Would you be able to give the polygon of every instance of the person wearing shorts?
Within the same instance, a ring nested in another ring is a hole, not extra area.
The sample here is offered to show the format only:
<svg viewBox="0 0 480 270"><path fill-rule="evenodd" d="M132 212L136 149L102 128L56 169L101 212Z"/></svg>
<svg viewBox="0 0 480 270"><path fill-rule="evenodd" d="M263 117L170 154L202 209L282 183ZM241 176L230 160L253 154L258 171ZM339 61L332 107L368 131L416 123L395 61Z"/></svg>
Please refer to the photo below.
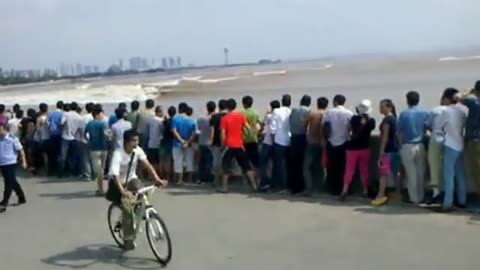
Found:
<svg viewBox="0 0 480 270"><path fill-rule="evenodd" d="M228 180L232 173L233 161L235 159L242 170L244 174L246 174L252 186L252 190L257 191L257 186L255 178L255 174L250 164L247 153L245 150L243 142L243 128L251 129L244 115L234 111L236 107L236 101L230 98L227 102L227 106L228 114L223 117L220 124L221 136L225 149L223 153L222 162L223 175L222 188L216 191L223 193L228 193Z"/></svg>
<svg viewBox="0 0 480 270"><path fill-rule="evenodd" d="M172 131L174 136L172 152L174 166L174 170L177 184L182 185L184 182L183 174L185 166L186 172L185 177L186 182L191 182L191 179L194 168L194 151L192 147L192 143L196 135L196 125L194 120L187 115L187 113L190 109L187 104L181 103L179 106L179 114L172 119Z"/></svg>
<svg viewBox="0 0 480 270"><path fill-rule="evenodd" d="M400 156L398 152L398 145L396 136L397 132L397 123L395 106L392 101L388 99L385 99L380 102L380 113L385 116L380 125L380 149L378 167L380 179L379 180L379 189L376 198L372 201L372 205L376 206L380 206L384 204L388 201L388 197L386 195L387 182L389 177L393 177L396 181L397 185L397 198L401 193L401 186L398 177L400 170Z"/></svg>
<svg viewBox="0 0 480 270"><path fill-rule="evenodd" d="M85 136L88 140L88 148L90 156L90 160L92 167L93 174L96 179L97 185L97 190L96 194L99 196L104 196L104 188L103 184L104 176L104 170L106 162L107 157L108 143L108 124L104 121L101 109L94 106L92 114L95 119L91 121L86 125L85 132Z"/></svg>

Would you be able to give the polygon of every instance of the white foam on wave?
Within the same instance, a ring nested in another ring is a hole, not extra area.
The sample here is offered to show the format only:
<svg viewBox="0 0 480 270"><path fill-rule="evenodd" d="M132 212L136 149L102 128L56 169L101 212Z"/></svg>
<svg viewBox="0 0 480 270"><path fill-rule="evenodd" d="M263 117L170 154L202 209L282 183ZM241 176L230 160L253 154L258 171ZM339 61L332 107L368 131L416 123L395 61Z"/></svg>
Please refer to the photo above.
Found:
<svg viewBox="0 0 480 270"><path fill-rule="evenodd" d="M460 57L451 56L439 58L438 61L442 62L447 61L459 61L474 60L478 60L480 59L480 55L476 56L472 56Z"/></svg>
<svg viewBox="0 0 480 270"><path fill-rule="evenodd" d="M278 75L286 75L288 72L285 70L273 70L271 71L254 72L253 75L254 76L261 76Z"/></svg>
<svg viewBox="0 0 480 270"><path fill-rule="evenodd" d="M75 86L68 88L57 90L32 93L19 94L14 92L2 94L2 102L9 105L17 103L33 105L38 104L43 102L51 105L55 104L58 100L62 100L66 102L70 102L85 103L89 102L108 103L128 102L135 100L144 100L156 96L159 91L155 88L144 87L141 85L108 85L104 86L100 86L81 89Z"/></svg>

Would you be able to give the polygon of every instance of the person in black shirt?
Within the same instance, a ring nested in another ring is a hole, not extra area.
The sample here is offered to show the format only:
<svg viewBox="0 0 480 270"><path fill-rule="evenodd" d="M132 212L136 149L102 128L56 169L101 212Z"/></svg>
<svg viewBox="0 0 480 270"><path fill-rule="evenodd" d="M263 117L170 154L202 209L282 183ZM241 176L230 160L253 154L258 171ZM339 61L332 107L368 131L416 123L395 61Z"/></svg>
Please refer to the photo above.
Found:
<svg viewBox="0 0 480 270"><path fill-rule="evenodd" d="M173 143L172 122L173 117L176 115L177 111L174 106L170 106L167 111L168 117L164 120L163 125L163 131L162 138L160 144L160 162L159 160L160 176L164 179L171 179L172 175L172 147Z"/></svg>
<svg viewBox="0 0 480 270"><path fill-rule="evenodd" d="M370 160L370 142L371 132L375 129L376 121L370 116L371 110L371 100L363 100L356 108L357 114L350 119L351 129L350 139L347 143L346 148L346 165L345 169L343 190L340 197L343 201L348 194L349 188L356 170L358 166L360 173L360 177L363 189L363 194L366 198L368 195L368 184Z"/></svg>
<svg viewBox="0 0 480 270"><path fill-rule="evenodd" d="M223 148L221 140L221 134L220 127L221 119L228 113L226 109L227 101L223 99L218 102L219 112L214 114L211 116L209 124L211 128L211 151L213 159L213 167L212 165L214 176L214 181L215 185L221 183L222 177L222 148Z"/></svg>

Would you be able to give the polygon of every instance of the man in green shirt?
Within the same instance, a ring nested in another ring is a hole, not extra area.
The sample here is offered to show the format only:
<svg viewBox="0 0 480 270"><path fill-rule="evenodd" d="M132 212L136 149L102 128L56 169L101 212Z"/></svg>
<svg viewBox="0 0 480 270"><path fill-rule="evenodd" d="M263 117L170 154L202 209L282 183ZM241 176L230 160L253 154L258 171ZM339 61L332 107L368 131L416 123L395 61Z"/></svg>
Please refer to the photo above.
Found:
<svg viewBox="0 0 480 270"><path fill-rule="evenodd" d="M243 135L244 147L246 151L250 161L254 168L258 168L259 160L258 138L258 134L260 122L260 119L258 113L252 109L253 102L253 98L250 96L246 96L242 98L242 102L244 109L239 112L246 117L247 122L251 128L243 130Z"/></svg>

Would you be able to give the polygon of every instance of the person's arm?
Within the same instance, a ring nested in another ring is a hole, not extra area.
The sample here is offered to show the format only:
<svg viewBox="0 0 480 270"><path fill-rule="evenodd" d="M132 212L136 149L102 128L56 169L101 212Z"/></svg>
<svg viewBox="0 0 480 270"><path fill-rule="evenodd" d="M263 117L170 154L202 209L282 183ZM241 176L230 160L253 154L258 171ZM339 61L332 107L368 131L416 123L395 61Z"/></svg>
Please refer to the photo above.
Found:
<svg viewBox="0 0 480 270"><path fill-rule="evenodd" d="M220 125L220 129L221 143L223 147L225 145L226 133L226 124L225 119L224 117L221 121Z"/></svg>
<svg viewBox="0 0 480 270"><path fill-rule="evenodd" d="M195 140L196 136L197 125L194 123L193 122L191 130L191 134L187 141L185 142L188 144L190 144Z"/></svg>
<svg viewBox="0 0 480 270"><path fill-rule="evenodd" d="M14 150L17 151L19 157L20 163L22 168L25 169L28 167L25 153L22 146L20 142L17 138L14 138Z"/></svg>
<svg viewBox="0 0 480 270"><path fill-rule="evenodd" d="M147 170L149 175L152 177L155 184L160 186L165 187L168 185L168 181L166 180L161 179L158 175L156 171L152 165L148 160L148 159L143 150L142 151L138 151L138 161L139 159L141 165Z"/></svg>
<svg viewBox="0 0 480 270"><path fill-rule="evenodd" d="M403 144L403 131L404 125L403 123L405 122L403 118L404 118L402 113L401 112L397 122L397 138L400 146L401 145Z"/></svg>
<svg viewBox="0 0 480 270"><path fill-rule="evenodd" d="M182 145L185 144L185 140L183 140L183 139L178 132L176 127L177 123L176 123L175 119L172 119L172 132L174 136L177 140L179 140Z"/></svg>

